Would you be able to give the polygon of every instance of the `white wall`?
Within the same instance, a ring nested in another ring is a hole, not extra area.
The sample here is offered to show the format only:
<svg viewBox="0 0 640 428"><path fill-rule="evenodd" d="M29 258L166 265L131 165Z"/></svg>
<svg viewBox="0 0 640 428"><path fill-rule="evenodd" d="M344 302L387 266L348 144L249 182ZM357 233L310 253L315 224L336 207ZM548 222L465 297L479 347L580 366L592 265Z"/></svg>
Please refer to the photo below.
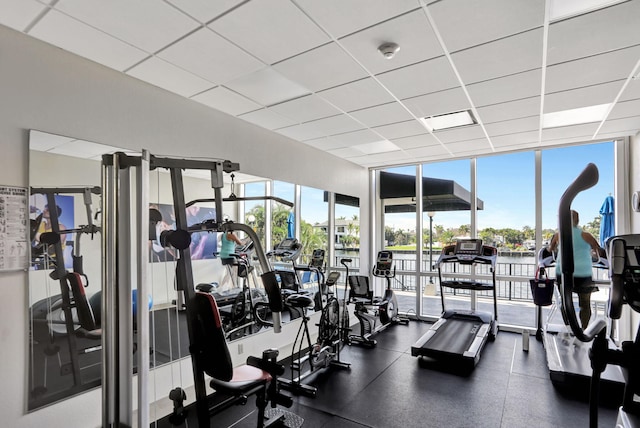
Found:
<svg viewBox="0 0 640 428"><path fill-rule="evenodd" d="M362 207L368 206L367 175L364 169L307 146L294 143L285 137L272 133L88 61L4 27L0 25L0 143L2 150L0 173L0 184L27 187L29 183L28 134L33 129L134 150L147 149L155 154L229 159L240 163L241 172L348 194L360 197ZM60 427L100 426L100 394L97 390L25 415L27 391L27 291L28 277L27 272L2 272L0 276L1 299L0 304L0 374L4 386L0 392L0 410L2 425L16 428L37 426ZM364 231L369 227L366 211L361 210L361 226ZM266 339L259 337L256 348L261 348ZM363 254L368 254L368 243L363 242ZM281 153L287 153L285 163Z"/></svg>

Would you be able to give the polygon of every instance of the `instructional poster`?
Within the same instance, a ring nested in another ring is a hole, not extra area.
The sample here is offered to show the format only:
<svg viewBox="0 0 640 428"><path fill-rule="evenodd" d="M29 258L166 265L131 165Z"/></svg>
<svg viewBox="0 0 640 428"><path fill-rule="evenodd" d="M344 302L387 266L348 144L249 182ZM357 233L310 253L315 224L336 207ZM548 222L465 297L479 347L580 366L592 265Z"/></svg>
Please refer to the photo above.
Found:
<svg viewBox="0 0 640 428"><path fill-rule="evenodd" d="M29 214L28 209L28 189L24 188L7 186L0 186L0 271L27 269L28 265L29 248L28 235Z"/></svg>

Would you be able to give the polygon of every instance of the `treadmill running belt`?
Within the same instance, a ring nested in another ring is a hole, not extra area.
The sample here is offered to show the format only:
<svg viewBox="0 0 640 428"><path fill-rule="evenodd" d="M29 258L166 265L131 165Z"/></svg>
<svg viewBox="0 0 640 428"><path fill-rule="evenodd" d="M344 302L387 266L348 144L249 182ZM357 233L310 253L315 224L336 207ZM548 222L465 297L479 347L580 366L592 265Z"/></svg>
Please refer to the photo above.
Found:
<svg viewBox="0 0 640 428"><path fill-rule="evenodd" d="M466 320L456 319L450 319L438 329L436 333L424 346L432 350L461 355L468 350L476 336L478 331L483 324L479 321Z"/></svg>

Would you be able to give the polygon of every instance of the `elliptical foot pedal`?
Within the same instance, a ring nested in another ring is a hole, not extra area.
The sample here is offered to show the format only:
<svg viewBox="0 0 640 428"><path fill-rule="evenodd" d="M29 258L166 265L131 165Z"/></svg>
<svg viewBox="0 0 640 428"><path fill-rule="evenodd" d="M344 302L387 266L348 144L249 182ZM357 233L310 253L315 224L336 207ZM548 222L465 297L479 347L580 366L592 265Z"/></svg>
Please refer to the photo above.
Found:
<svg viewBox="0 0 640 428"><path fill-rule="evenodd" d="M299 428L303 426L304 420L303 418L291 412L278 408L270 408L265 411L266 422L265 426L278 426L290 428Z"/></svg>

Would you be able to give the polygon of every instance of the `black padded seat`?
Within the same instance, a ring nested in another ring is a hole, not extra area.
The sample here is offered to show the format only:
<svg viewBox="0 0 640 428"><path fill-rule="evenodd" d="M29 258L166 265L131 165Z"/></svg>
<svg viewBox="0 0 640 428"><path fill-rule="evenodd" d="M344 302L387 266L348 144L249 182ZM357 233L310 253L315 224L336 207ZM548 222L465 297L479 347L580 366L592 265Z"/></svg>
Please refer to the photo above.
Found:
<svg viewBox="0 0 640 428"><path fill-rule="evenodd" d="M286 298L286 303L292 307L301 308L309 307L314 305L314 299L307 294L294 294Z"/></svg>

